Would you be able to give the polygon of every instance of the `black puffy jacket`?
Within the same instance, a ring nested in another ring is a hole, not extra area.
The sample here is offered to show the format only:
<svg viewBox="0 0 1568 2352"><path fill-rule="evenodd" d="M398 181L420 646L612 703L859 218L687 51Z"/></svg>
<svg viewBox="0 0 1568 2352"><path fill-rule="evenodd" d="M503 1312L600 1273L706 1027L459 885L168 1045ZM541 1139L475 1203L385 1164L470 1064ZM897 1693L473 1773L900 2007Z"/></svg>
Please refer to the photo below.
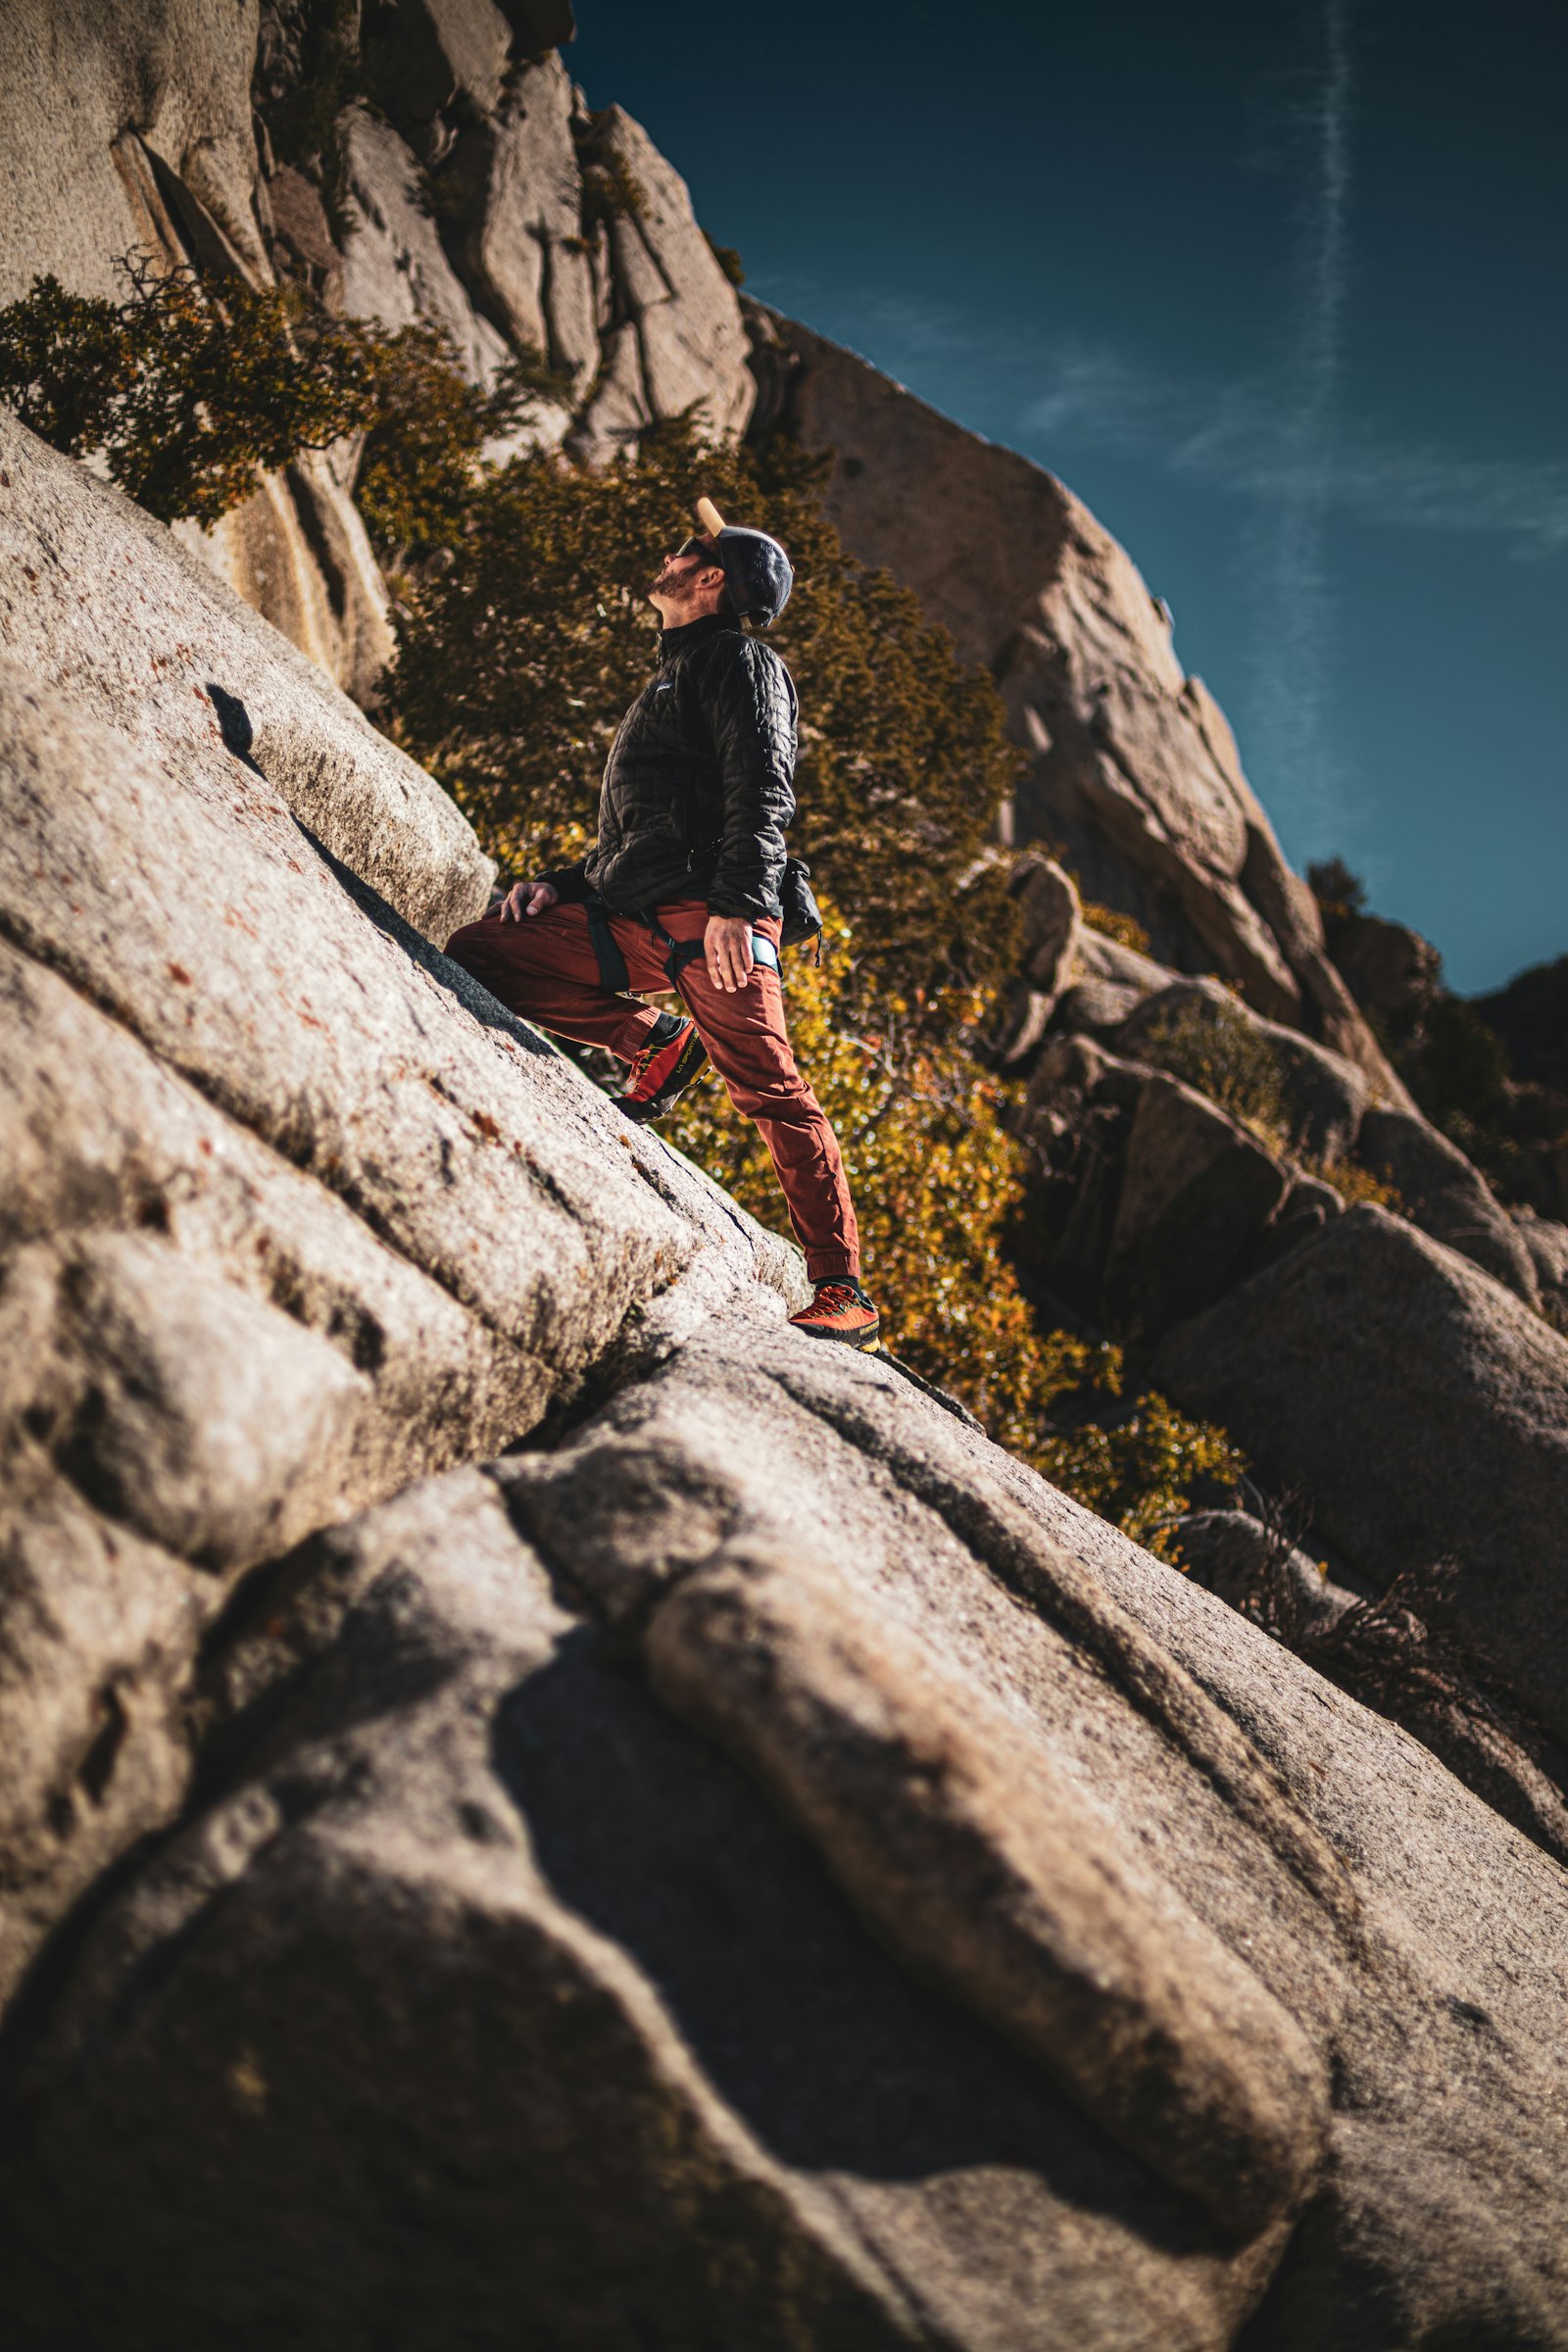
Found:
<svg viewBox="0 0 1568 2352"><path fill-rule="evenodd" d="M781 658L720 615L711 615L662 633L655 675L624 716L612 748L603 779L597 842L582 865L547 875L565 901L580 900L593 890L617 912L648 910L676 898L704 898L712 913L753 918L780 913L779 886L786 858L784 832L794 812L793 773L797 745L797 697Z"/></svg>

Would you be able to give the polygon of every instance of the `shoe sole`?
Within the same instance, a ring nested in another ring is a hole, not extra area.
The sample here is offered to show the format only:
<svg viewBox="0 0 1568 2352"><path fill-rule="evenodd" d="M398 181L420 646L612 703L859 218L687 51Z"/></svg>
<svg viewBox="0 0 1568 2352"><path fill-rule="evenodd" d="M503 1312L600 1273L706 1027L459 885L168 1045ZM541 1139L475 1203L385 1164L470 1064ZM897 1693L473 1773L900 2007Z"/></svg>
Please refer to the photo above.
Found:
<svg viewBox="0 0 1568 2352"><path fill-rule="evenodd" d="M873 1325L862 1333L839 1332L817 1325L795 1323L791 1326L807 1336L850 1347L863 1352L881 1352L881 1346L879 1325Z"/></svg>

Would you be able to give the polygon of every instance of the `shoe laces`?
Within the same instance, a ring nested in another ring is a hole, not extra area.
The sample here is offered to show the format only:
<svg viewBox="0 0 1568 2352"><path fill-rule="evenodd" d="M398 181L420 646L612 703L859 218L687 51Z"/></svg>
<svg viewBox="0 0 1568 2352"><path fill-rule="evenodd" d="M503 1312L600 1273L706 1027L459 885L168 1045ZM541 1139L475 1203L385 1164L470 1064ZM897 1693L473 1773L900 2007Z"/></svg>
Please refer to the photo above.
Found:
<svg viewBox="0 0 1568 2352"><path fill-rule="evenodd" d="M638 1054L631 1064L628 1082L628 1091L633 1090L642 1082L654 1061L681 1040L682 1031L676 1031L673 1035L651 1043Z"/></svg>
<svg viewBox="0 0 1568 2352"><path fill-rule="evenodd" d="M833 1308L852 1302L869 1306L870 1302L858 1283L850 1281L830 1280L817 1285L813 1304Z"/></svg>

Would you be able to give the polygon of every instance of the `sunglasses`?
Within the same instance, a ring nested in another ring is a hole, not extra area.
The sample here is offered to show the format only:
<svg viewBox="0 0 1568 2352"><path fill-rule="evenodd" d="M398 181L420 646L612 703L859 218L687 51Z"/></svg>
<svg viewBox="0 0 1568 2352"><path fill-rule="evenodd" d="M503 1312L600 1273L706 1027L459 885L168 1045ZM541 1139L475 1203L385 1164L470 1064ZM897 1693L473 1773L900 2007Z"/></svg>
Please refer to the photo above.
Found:
<svg viewBox="0 0 1568 2352"><path fill-rule="evenodd" d="M694 535L688 537L676 551L677 558L700 557L715 566L719 566L719 558L710 544L704 539Z"/></svg>

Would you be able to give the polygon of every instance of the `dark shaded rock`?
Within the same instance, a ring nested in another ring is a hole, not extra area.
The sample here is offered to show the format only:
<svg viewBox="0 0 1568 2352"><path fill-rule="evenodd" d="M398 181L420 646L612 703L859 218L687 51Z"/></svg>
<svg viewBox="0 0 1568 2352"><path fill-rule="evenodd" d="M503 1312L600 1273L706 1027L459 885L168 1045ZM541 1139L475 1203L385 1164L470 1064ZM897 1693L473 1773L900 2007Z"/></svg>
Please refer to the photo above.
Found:
<svg viewBox="0 0 1568 2352"><path fill-rule="evenodd" d="M1456 1564L1454 1598L1463 1622L1527 1710L1565 1737L1568 1723L1560 1666L1568 1626L1568 1344L1530 1309L1464 1259L1380 1208L1353 1208L1164 1340L1153 1365L1156 1382L1189 1409L1221 1420L1276 1488L1300 1488L1323 1536L1378 1586L1445 1559Z"/></svg>
<svg viewBox="0 0 1568 2352"><path fill-rule="evenodd" d="M1540 1310L1555 1328L1568 1334L1568 1225L1539 1215L1532 1207L1512 1206L1508 1212L1530 1255L1538 1284Z"/></svg>
<svg viewBox="0 0 1568 2352"><path fill-rule="evenodd" d="M1030 857L1019 860L1008 882L1009 893L1019 905L1022 925L1021 967L1031 987L1051 1002L1058 995L1073 962L1081 933L1081 912L1076 889L1067 873L1053 859Z"/></svg>
<svg viewBox="0 0 1568 2352"><path fill-rule="evenodd" d="M1541 1295L1533 1257L1519 1228L1464 1154L1425 1121L1395 1110L1370 1109L1362 1123L1356 1154L1366 1167L1397 1190L1402 1213L1421 1229L1466 1256L1534 1306Z"/></svg>
<svg viewBox="0 0 1568 2352"><path fill-rule="evenodd" d="M1471 1001L1473 1007L1504 1043L1515 1077L1568 1094L1568 956L1522 972L1503 989Z"/></svg>
<svg viewBox="0 0 1568 2352"><path fill-rule="evenodd" d="M1127 1139L1118 1204L1103 1275L1104 1294L1113 1328L1134 1324L1151 1339L1212 1300L1247 1270L1260 1239L1286 1200L1292 1182L1286 1170L1250 1134L1192 1090L1163 1075L1152 1075L1141 1093Z"/></svg>
<svg viewBox="0 0 1568 2352"><path fill-rule="evenodd" d="M1330 930L1330 952L1358 1005L1388 1034L1402 1037L1418 1026L1435 1004L1442 990L1442 956L1429 941L1409 927L1360 911L1337 913Z"/></svg>
<svg viewBox="0 0 1568 2352"><path fill-rule="evenodd" d="M1179 1525L1180 1558L1192 1577L1256 1623L1315 1669L1419 1740L1472 1791L1559 1862L1568 1861L1568 1802L1537 1754L1550 1746L1478 1680L1473 1663L1446 1629L1446 1579L1400 1577L1382 1596L1360 1596L1337 1585L1282 1533L1241 1511L1190 1513Z"/></svg>
<svg viewBox="0 0 1568 2352"><path fill-rule="evenodd" d="M1302 1632L1324 1632L1355 1603L1356 1595L1330 1581L1325 1572L1308 1554L1244 1510L1216 1509L1190 1512L1182 1518L1177 1533L1181 1563L1193 1581L1238 1609L1250 1601L1276 1577L1287 1583Z"/></svg>

